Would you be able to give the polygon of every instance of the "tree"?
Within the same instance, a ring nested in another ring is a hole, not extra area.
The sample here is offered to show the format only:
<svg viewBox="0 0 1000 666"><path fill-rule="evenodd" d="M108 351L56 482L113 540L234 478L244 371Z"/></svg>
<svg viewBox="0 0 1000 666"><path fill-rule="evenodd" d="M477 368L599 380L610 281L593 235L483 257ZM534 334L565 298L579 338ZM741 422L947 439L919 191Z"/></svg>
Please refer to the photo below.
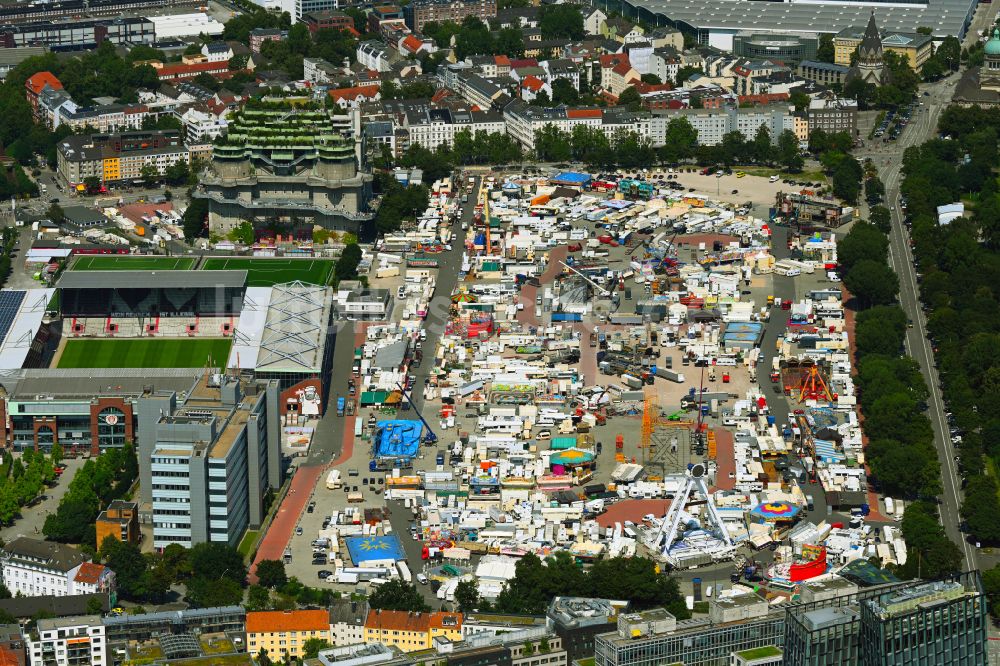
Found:
<svg viewBox="0 0 1000 666"><path fill-rule="evenodd" d="M271 607L270 591L265 587L258 585L252 585L248 588L246 606L247 610L258 611L269 610Z"/></svg>
<svg viewBox="0 0 1000 666"><path fill-rule="evenodd" d="M675 85L679 88L693 75L698 74L702 74L703 70L699 67L691 66L684 66L679 68L678 69L675 78Z"/></svg>
<svg viewBox="0 0 1000 666"><path fill-rule="evenodd" d="M535 140L535 149L540 161L558 162L567 161L570 157L570 142L567 134L554 125L548 123L536 131Z"/></svg>
<svg viewBox="0 0 1000 666"><path fill-rule="evenodd" d="M639 93L634 86L628 86L621 94L618 98L617 105L627 108L634 111L639 110L642 106L642 99Z"/></svg>
<svg viewBox="0 0 1000 666"><path fill-rule="evenodd" d="M552 100L554 104L559 105L566 104L564 105L573 106L578 104L580 95L578 90L575 88L570 80L565 78L557 78L552 83Z"/></svg>
<svg viewBox="0 0 1000 666"><path fill-rule="evenodd" d="M833 191L835 195L847 202L853 204L857 202L860 191L860 187L863 170L860 164L853 157L847 156L839 162L833 173Z"/></svg>
<svg viewBox="0 0 1000 666"><path fill-rule="evenodd" d="M48 208L46 214L47 218L58 225L63 222L65 218L64 212L61 206L56 203L52 203Z"/></svg>
<svg viewBox="0 0 1000 666"><path fill-rule="evenodd" d="M362 252L360 246L356 244L352 244L346 246L334 266L334 277L338 281L358 279L357 269L362 257Z"/></svg>
<svg viewBox="0 0 1000 666"><path fill-rule="evenodd" d="M253 244L256 238L253 223L247 220L241 222L227 234L227 238L235 243L240 243L244 245L249 246Z"/></svg>
<svg viewBox="0 0 1000 666"><path fill-rule="evenodd" d="M651 85L658 85L663 84L661 80L657 75L650 73L642 74L640 78L642 82Z"/></svg>
<svg viewBox="0 0 1000 666"><path fill-rule="evenodd" d="M282 586L288 581L284 563L279 560L262 560L257 564L256 575L260 585L264 587L274 589Z"/></svg>
<svg viewBox="0 0 1000 666"><path fill-rule="evenodd" d="M1000 513L1000 500L998 500L998 488L994 476L978 475L970 478L967 484L961 509L961 514L968 524L969 532L981 541L991 544L1000 542L1000 521L996 520Z"/></svg>
<svg viewBox="0 0 1000 666"><path fill-rule="evenodd" d="M583 39L585 34L582 13L576 5L570 4L552 4L541 6L539 14L539 27L543 39L565 38L573 40Z"/></svg>
<svg viewBox="0 0 1000 666"><path fill-rule="evenodd" d="M789 101L794 107L797 114L805 114L808 110L811 99L808 95L800 91L795 91L790 94Z"/></svg>
<svg viewBox="0 0 1000 666"><path fill-rule="evenodd" d="M415 585L407 583L398 579L394 579L382 584L376 588L369 597L369 606L374 609L424 612L429 612L430 608Z"/></svg>
<svg viewBox="0 0 1000 666"><path fill-rule="evenodd" d="M835 48L833 40L833 35L829 33L824 33L820 35L817 53L817 58L820 62L833 63L835 62Z"/></svg>
<svg viewBox="0 0 1000 666"><path fill-rule="evenodd" d="M144 164L140 170L140 177L146 181L155 181L159 179L161 175L157 167L151 164Z"/></svg>
<svg viewBox="0 0 1000 666"><path fill-rule="evenodd" d="M461 580L457 585L454 594L455 600L461 612L466 613L475 610L480 605L480 598L477 581L473 579L471 580Z"/></svg>
<svg viewBox="0 0 1000 666"><path fill-rule="evenodd" d="M753 154L754 160L760 163L767 164L771 162L773 151L770 133L766 125L762 124L757 131L753 143Z"/></svg>
<svg viewBox="0 0 1000 666"><path fill-rule="evenodd" d="M269 656L269 654L265 648L261 647L259 651L256 656L256 663L260 666L273 666L273 663Z"/></svg>
<svg viewBox="0 0 1000 666"><path fill-rule="evenodd" d="M1000 565L997 565L982 572L982 579L983 591L989 601L990 612L993 619L1000 618Z"/></svg>
<svg viewBox="0 0 1000 666"><path fill-rule="evenodd" d="M86 615L102 615L104 612L104 606L100 598L95 596L92 596L87 599L86 608Z"/></svg>
<svg viewBox="0 0 1000 666"><path fill-rule="evenodd" d="M205 608L240 604L243 598L243 594L240 584L228 577L214 580L203 576L197 576L188 581L186 598L193 606Z"/></svg>
<svg viewBox="0 0 1000 666"><path fill-rule="evenodd" d="M189 204L185 210L182 217L182 225L185 238L190 242L195 238L204 236L206 232L206 221L208 214L208 203L206 199L192 198Z"/></svg>
<svg viewBox="0 0 1000 666"><path fill-rule="evenodd" d="M308 638L303 645L303 658L308 659L313 659L317 658L320 651L331 647L330 643L326 640L321 638Z"/></svg>
<svg viewBox="0 0 1000 666"><path fill-rule="evenodd" d="M688 159L694 156L697 147L698 135L697 131L686 117L675 117L670 120L667 126L665 134L665 145L660 150L661 158L668 163L673 163Z"/></svg>
<svg viewBox="0 0 1000 666"><path fill-rule="evenodd" d="M935 57L940 60L944 67L951 71L956 71L959 67L961 59L961 44L957 37L949 35L945 37L935 51Z"/></svg>
<svg viewBox="0 0 1000 666"><path fill-rule="evenodd" d="M880 231L887 234L891 231L891 214L889 209L883 205L876 205L871 208L869 214L869 222Z"/></svg>
<svg viewBox="0 0 1000 666"><path fill-rule="evenodd" d="M898 276L885 264L866 259L859 262L844 276L844 283L847 288L855 297L862 308L892 303L897 297L899 290Z"/></svg>
<svg viewBox="0 0 1000 666"><path fill-rule="evenodd" d="M215 542L198 543L191 548L188 554L188 561L193 575L215 580L227 578L241 586L245 580L247 573L242 555L234 548L226 544Z"/></svg>
<svg viewBox="0 0 1000 666"><path fill-rule="evenodd" d="M798 137L790 130L785 130L778 136L778 144L776 154L776 158L781 165L788 171L794 173L800 172L804 165L804 161L800 153Z"/></svg>
<svg viewBox="0 0 1000 666"><path fill-rule="evenodd" d="M62 461L63 457L63 448L58 442L54 442L50 450L50 458L53 463L57 464Z"/></svg>
<svg viewBox="0 0 1000 666"><path fill-rule="evenodd" d="M133 544L123 542L109 535L104 540L101 546L100 555L105 564L115 572L118 590L122 596L133 601L141 600L145 592L143 585L147 567L146 561L138 547Z"/></svg>

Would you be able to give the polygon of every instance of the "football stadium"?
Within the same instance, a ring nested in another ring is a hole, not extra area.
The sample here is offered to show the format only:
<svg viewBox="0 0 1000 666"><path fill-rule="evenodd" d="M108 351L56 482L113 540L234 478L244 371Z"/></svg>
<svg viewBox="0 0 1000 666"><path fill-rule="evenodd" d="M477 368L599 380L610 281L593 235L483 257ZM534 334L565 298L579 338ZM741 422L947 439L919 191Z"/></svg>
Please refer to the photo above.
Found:
<svg viewBox="0 0 1000 666"><path fill-rule="evenodd" d="M49 366L65 370L118 368L143 369L224 369L260 379L276 379L286 391L306 381L322 391L327 383L332 357L333 292L326 284L333 267L329 260L218 257L201 260L183 257L84 257L61 275L57 283L61 338Z"/></svg>
<svg viewBox="0 0 1000 666"><path fill-rule="evenodd" d="M201 269L208 271L247 271L247 287L268 287L280 284L295 282L324 286L328 284L333 270L333 261L328 259L291 258L209 257L203 261Z"/></svg>

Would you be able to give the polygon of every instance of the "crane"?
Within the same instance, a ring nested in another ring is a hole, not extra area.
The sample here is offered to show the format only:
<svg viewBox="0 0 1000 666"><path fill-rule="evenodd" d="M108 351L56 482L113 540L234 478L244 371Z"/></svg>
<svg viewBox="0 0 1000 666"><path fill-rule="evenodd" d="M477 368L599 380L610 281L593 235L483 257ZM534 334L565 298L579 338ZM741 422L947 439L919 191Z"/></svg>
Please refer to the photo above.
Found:
<svg viewBox="0 0 1000 666"><path fill-rule="evenodd" d="M438 437L433 431L430 425L420 412L420 410L415 409L417 415L420 420L426 429L427 433L424 438L424 442L432 445L438 442ZM397 385L405 399L412 405L415 405L410 395L406 392L405 388L401 383L397 383Z"/></svg>
<svg viewBox="0 0 1000 666"><path fill-rule="evenodd" d="M612 291L601 286L583 273L564 262L560 261L560 264L570 271L583 279L589 284L594 287L595 290L603 296L608 297L612 296Z"/></svg>

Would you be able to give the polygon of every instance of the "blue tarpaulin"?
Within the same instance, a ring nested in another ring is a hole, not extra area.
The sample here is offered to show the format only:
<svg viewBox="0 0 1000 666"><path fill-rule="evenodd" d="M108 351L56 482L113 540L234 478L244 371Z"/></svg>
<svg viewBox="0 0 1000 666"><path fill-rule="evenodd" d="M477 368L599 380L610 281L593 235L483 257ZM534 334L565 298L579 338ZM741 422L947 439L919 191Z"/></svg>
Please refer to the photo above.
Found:
<svg viewBox="0 0 1000 666"><path fill-rule="evenodd" d="M364 562L380 560L390 560L399 561L405 558L402 546L398 538L394 535L386 536L350 537L345 539L350 557L355 566L364 566Z"/></svg>
<svg viewBox="0 0 1000 666"><path fill-rule="evenodd" d="M592 177L588 174L578 172L566 171L559 173L549 180L551 183L557 185L564 185L574 187L584 187L589 184Z"/></svg>
<svg viewBox="0 0 1000 666"><path fill-rule="evenodd" d="M414 457L418 451L422 430L422 425L419 421L411 420L390 420L377 423L376 446L375 455L381 457Z"/></svg>

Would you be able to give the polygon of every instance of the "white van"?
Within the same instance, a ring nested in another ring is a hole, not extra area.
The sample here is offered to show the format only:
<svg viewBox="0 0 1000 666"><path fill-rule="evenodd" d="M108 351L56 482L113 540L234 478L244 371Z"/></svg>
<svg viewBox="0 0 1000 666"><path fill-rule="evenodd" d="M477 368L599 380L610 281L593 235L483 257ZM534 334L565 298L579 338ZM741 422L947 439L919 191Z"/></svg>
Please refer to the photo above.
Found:
<svg viewBox="0 0 1000 666"><path fill-rule="evenodd" d="M773 175L769 178L769 182L772 183L777 182L779 179L778 175Z"/></svg>

